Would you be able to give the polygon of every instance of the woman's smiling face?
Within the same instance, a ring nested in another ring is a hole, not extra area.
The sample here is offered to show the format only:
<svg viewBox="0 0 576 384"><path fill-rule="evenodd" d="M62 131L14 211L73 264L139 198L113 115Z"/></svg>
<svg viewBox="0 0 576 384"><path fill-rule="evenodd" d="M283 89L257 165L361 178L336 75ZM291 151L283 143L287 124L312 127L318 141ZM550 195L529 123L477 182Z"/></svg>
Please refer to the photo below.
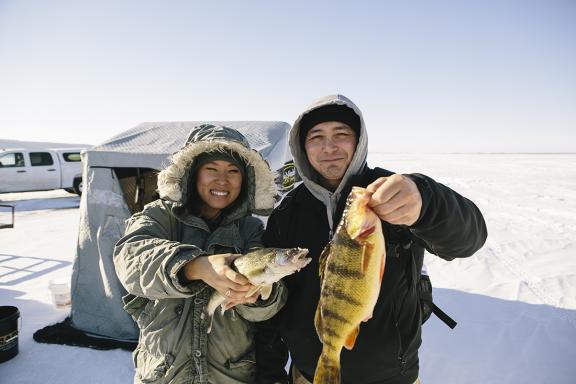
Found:
<svg viewBox="0 0 576 384"><path fill-rule="evenodd" d="M242 173L236 164L225 160L215 160L204 163L198 170L196 181L196 188L202 203L200 210L200 216L207 219L211 219L217 216L221 210L227 207L237 199L240 193L242 184Z"/></svg>

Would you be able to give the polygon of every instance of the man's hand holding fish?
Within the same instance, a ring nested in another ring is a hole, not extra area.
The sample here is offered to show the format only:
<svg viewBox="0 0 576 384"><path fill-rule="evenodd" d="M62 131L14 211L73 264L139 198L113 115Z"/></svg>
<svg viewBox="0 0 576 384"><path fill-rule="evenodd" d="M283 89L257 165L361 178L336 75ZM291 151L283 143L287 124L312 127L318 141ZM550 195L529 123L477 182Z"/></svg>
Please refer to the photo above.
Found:
<svg viewBox="0 0 576 384"><path fill-rule="evenodd" d="M365 188L372 193L372 196L369 205L372 209L382 220L395 225L413 225L419 218L422 206L422 197L415 182L408 177L400 174L395 174L388 177L380 177Z"/></svg>

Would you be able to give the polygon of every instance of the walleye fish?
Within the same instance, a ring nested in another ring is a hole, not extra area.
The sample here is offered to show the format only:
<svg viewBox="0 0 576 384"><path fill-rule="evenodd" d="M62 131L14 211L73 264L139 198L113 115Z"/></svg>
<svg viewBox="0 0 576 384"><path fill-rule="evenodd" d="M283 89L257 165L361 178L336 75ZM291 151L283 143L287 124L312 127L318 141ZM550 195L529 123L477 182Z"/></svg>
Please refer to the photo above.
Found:
<svg viewBox="0 0 576 384"><path fill-rule="evenodd" d="M259 291L262 299L264 300L268 299L272 291L273 284L282 278L298 271L309 263L312 259L304 257L308 254L308 249L298 248L261 248L247 253L234 260L233 265L235 270L246 277L254 287L246 293L245 297L249 297ZM207 306L207 311L209 319L209 325L208 332L211 331L212 318L214 313L219 306L222 306L222 312L224 312L224 305L227 301L226 297L217 292L213 293Z"/></svg>
<svg viewBox="0 0 576 384"><path fill-rule="evenodd" d="M378 298L385 264L385 243L380 219L368 205L371 195L366 189L354 186L347 199L344 213L333 238L320 255L320 270L321 290L315 318L315 327L323 347L322 352L319 358L313 384L340 384L340 356L343 345L349 350L353 348L360 329L360 323L368 321L372 316L373 310Z"/></svg>

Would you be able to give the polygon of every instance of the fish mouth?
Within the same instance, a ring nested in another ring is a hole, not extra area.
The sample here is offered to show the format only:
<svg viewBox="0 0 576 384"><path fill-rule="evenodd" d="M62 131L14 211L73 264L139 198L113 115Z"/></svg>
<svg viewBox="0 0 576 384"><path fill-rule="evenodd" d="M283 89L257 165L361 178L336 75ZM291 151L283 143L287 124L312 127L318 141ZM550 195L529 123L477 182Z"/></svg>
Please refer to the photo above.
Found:
<svg viewBox="0 0 576 384"><path fill-rule="evenodd" d="M354 186L356 187L353 187L351 192L349 196L350 200L358 199L362 199L362 205L367 205L370 200L372 196L372 192L370 192L364 188L358 187Z"/></svg>
<svg viewBox="0 0 576 384"><path fill-rule="evenodd" d="M299 248L294 248L289 250L288 253L289 258L293 261L297 261L301 260L308 254L309 250L305 248L301 248L297 247Z"/></svg>
<svg viewBox="0 0 576 384"><path fill-rule="evenodd" d="M309 250L305 248L296 248L295 252L294 250L295 255L292 262L298 266L298 271L302 268L309 264L312 260L311 258L305 258L308 254Z"/></svg>
<svg viewBox="0 0 576 384"><path fill-rule="evenodd" d="M307 265L311 260L311 258L306 258L307 253L308 255L309 250L305 248L293 248L289 250L284 254L277 254L276 261L278 265L290 266L291 265L296 265L299 269Z"/></svg>

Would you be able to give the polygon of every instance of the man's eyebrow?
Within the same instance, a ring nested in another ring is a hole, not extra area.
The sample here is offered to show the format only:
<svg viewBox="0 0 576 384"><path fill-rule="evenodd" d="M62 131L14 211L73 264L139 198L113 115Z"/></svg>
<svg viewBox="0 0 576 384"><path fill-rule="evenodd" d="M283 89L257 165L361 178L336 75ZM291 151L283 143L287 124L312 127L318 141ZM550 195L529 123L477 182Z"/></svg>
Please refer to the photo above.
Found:
<svg viewBox="0 0 576 384"><path fill-rule="evenodd" d="M339 125L334 127L335 130L349 130L354 131L354 129L347 125L343 124L344 125Z"/></svg>
<svg viewBox="0 0 576 384"><path fill-rule="evenodd" d="M340 125L334 126L333 130L348 130L353 131L355 130L344 123L343 123ZM308 134L316 133L318 132L322 132L322 129L312 127L308 132Z"/></svg>

